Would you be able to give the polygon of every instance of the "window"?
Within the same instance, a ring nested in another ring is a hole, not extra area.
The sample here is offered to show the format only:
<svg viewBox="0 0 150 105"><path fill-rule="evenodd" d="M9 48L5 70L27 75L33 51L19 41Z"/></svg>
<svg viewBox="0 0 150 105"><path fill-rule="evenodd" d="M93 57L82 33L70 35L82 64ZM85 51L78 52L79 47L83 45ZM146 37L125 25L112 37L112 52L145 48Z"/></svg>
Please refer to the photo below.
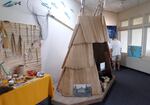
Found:
<svg viewBox="0 0 150 105"><path fill-rule="evenodd" d="M138 17L140 18L134 18L133 21L133 25L138 25L143 23L143 17Z"/></svg>
<svg viewBox="0 0 150 105"><path fill-rule="evenodd" d="M128 41L128 30L124 30L126 31L120 31L120 39L122 47L122 52L127 53L127 49Z"/></svg>
<svg viewBox="0 0 150 105"><path fill-rule="evenodd" d="M147 36L146 49L146 56L150 56L150 27L148 28L147 29Z"/></svg>
<svg viewBox="0 0 150 105"><path fill-rule="evenodd" d="M142 44L142 29L140 28L138 29L132 29L132 39L131 44L135 46L141 46Z"/></svg>
<svg viewBox="0 0 150 105"><path fill-rule="evenodd" d="M127 27L128 25L128 20L124 21L121 22L121 27Z"/></svg>

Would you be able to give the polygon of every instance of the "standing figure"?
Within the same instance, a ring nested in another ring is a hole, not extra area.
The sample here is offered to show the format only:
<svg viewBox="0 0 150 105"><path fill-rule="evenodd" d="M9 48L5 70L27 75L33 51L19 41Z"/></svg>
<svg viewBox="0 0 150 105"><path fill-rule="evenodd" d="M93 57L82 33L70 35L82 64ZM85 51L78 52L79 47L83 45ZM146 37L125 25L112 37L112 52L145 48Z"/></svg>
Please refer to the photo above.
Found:
<svg viewBox="0 0 150 105"><path fill-rule="evenodd" d="M114 37L111 44L112 46L112 55L113 69L116 70L116 69L120 70L120 66L121 56L121 51L122 45L121 47L121 42L119 40L118 41L116 37ZM116 67L117 65L117 69Z"/></svg>

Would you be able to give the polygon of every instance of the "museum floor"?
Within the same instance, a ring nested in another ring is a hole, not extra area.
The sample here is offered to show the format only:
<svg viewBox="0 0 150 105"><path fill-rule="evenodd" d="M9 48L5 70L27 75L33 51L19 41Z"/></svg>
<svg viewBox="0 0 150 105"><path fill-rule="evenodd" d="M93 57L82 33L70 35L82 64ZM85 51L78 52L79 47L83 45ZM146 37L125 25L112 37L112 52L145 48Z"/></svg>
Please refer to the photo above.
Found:
<svg viewBox="0 0 150 105"><path fill-rule="evenodd" d="M150 75L144 73L138 72L138 71L126 68L121 68L121 71L115 71L114 73L116 76L116 80L110 91L107 95L107 96L104 101L105 102L92 104L93 105L150 105ZM47 98L46 100L37 105L51 105Z"/></svg>

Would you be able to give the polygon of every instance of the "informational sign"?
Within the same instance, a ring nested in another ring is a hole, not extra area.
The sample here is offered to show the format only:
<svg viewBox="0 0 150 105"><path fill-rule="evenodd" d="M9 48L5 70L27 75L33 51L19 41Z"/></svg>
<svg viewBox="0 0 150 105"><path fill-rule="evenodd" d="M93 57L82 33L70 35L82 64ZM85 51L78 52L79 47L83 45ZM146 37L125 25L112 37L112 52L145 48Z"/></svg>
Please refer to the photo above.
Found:
<svg viewBox="0 0 150 105"><path fill-rule="evenodd" d="M105 62L101 62L103 63L100 63L100 69L101 71L105 70Z"/></svg>
<svg viewBox="0 0 150 105"><path fill-rule="evenodd" d="M92 91L91 84L74 84L73 92L74 96L81 97L87 97L92 95Z"/></svg>
<svg viewBox="0 0 150 105"><path fill-rule="evenodd" d="M142 47L140 46L128 46L128 55L129 57L133 57L140 58L142 55Z"/></svg>

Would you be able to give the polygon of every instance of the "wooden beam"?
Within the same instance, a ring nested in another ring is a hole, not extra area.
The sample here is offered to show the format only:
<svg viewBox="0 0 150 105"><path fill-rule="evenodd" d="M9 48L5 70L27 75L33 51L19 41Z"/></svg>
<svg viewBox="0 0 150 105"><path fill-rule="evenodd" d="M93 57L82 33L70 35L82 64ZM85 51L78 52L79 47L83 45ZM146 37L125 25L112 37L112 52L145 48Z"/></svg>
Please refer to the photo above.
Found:
<svg viewBox="0 0 150 105"><path fill-rule="evenodd" d="M49 16L61 24L73 31L73 28L72 28L68 25L61 21L57 18L54 16L50 14L47 15Z"/></svg>

